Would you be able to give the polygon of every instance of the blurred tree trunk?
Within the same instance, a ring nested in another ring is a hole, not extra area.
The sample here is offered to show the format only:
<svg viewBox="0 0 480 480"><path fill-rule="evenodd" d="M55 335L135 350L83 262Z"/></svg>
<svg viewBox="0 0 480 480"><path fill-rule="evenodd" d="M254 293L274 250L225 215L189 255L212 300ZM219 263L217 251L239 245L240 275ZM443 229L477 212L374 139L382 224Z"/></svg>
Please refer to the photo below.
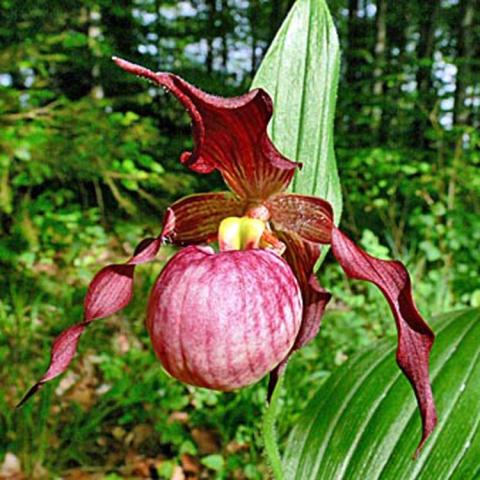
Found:
<svg viewBox="0 0 480 480"><path fill-rule="evenodd" d="M404 74L404 64L406 61L407 30L406 25L410 24L407 16L408 6L407 2L401 2L399 3L395 0L387 0L386 13L386 44L384 74L390 76L390 84L383 81L383 96L384 100L381 119L378 130L378 140L383 143L388 143L392 126L392 121L399 116L397 105L397 99L401 94L401 90L402 78ZM393 141L398 142L398 138Z"/></svg>
<svg viewBox="0 0 480 480"><path fill-rule="evenodd" d="M161 71L162 60L161 57L161 37L160 33L162 30L162 21L160 9L161 9L161 0L155 0L154 4L156 20L156 33L157 37L156 42L157 51L158 67Z"/></svg>
<svg viewBox="0 0 480 480"><path fill-rule="evenodd" d="M345 52L346 62L346 79L349 85L353 85L357 76L358 58L358 53L357 51L359 35L358 14L360 6L360 0L348 0L348 27L347 37L348 47Z"/></svg>
<svg viewBox="0 0 480 480"><path fill-rule="evenodd" d="M387 0L377 0L377 9L375 22L376 28L376 39L374 49L375 65L373 74L374 78L373 93L376 104L373 110L373 127L377 137L379 137L380 129L384 115L384 106L385 102L384 95L384 79L386 63L387 33Z"/></svg>
<svg viewBox="0 0 480 480"><path fill-rule="evenodd" d="M138 39L140 33L136 22L131 11L135 8L134 0L115 0L115 2L108 3L106 2L98 2L101 7L101 16L102 36L104 40L109 39L117 55L123 55L128 58L132 57L137 53ZM157 8L157 21L156 33L158 34L162 29L158 15L159 8Z"/></svg>
<svg viewBox="0 0 480 480"><path fill-rule="evenodd" d="M281 0L272 0L271 3L270 26L271 24L270 38L270 42L274 37L279 26L281 22L280 16L281 14Z"/></svg>
<svg viewBox="0 0 480 480"><path fill-rule="evenodd" d="M294 5L295 0L271 0L270 25L270 33L268 41L268 44L270 44L277 32L290 9Z"/></svg>
<svg viewBox="0 0 480 480"><path fill-rule="evenodd" d="M214 52L214 48L213 44L215 37L215 23L216 9L215 0L206 0L207 12L208 17L207 20L207 31L205 36L207 44L206 66L207 72L209 74L213 72Z"/></svg>
<svg viewBox="0 0 480 480"><path fill-rule="evenodd" d="M101 29L102 19L100 8L98 5L93 5L88 12L88 46L94 59L91 71L91 75L93 83L90 93L91 97L98 100L104 98L104 90L100 80L100 59L102 55L99 43L102 33Z"/></svg>
<svg viewBox="0 0 480 480"><path fill-rule="evenodd" d="M470 85L473 88L471 74L471 63L474 55L473 34L473 22L474 18L475 4L480 2L473 0L460 0L460 20L458 24L457 41L458 42L456 63L457 67L457 75L454 108L454 124L469 124L471 110L464 104L467 97L467 89Z"/></svg>
<svg viewBox="0 0 480 480"><path fill-rule="evenodd" d="M223 71L226 72L227 70L229 53L228 46L228 33L229 29L228 27L230 22L227 22L227 18L229 17L229 7L228 0L220 0L219 4L220 10L220 15L222 20L221 39L221 58Z"/></svg>
<svg viewBox="0 0 480 480"><path fill-rule="evenodd" d="M256 26L256 17L258 14L259 5L258 4L258 0L250 0L249 17L250 28L251 40L251 48L250 71L250 75L252 79L255 75L257 64L257 54L258 34Z"/></svg>
<svg viewBox="0 0 480 480"><path fill-rule="evenodd" d="M360 77L361 61L359 54L361 47L359 43L361 38L361 32L359 18L360 0L348 0L348 4L347 37L348 47L345 51L346 65L346 71L345 75L348 91L348 98L349 110L351 113L359 111L360 105L358 81ZM348 125L349 130L354 134L357 129L356 115L350 114Z"/></svg>
<svg viewBox="0 0 480 480"><path fill-rule="evenodd" d="M427 141L425 135L425 131L428 125L428 116L434 106L435 94L433 91L432 72L432 68L434 60L435 44L435 31L441 4L441 0L429 0L419 4L420 9L419 14L419 41L417 47L417 57L418 67L416 75L417 93L417 117L414 124L414 134L412 137L415 146L423 147L427 147Z"/></svg>

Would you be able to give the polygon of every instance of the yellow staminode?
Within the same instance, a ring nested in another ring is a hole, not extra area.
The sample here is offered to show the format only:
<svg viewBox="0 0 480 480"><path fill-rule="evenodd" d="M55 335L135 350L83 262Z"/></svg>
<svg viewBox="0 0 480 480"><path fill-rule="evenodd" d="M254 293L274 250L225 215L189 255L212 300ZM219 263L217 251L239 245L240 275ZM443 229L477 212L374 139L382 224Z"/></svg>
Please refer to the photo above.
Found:
<svg viewBox="0 0 480 480"><path fill-rule="evenodd" d="M259 247L260 240L265 229L265 224L262 220L246 217L226 217L220 224L218 234L219 245L221 251L249 249Z"/></svg>

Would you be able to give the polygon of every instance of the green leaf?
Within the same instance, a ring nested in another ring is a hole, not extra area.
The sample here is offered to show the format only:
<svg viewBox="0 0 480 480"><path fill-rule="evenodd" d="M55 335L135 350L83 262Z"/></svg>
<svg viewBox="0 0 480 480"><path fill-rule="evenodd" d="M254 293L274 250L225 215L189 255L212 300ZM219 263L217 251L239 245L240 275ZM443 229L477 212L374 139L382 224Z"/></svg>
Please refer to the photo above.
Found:
<svg viewBox="0 0 480 480"><path fill-rule="evenodd" d="M480 417L477 413L480 402L480 308L448 313L432 323L437 335L431 358L431 375L439 420L438 426L415 461L412 457L420 437L421 423L415 400L409 384L396 366L394 339L379 343L348 361L329 378L313 398L290 436L284 457L284 475L290 479L330 479L409 480L452 479L471 480L480 478Z"/></svg>
<svg viewBox="0 0 480 480"><path fill-rule="evenodd" d="M335 222L339 224L342 206L341 192L333 146L334 113L339 72L339 44L337 35L325 1L321 0L297 0L276 36L265 57L253 81L252 87L265 89L272 96L274 107L274 115L269 127L272 140L278 149L290 159L303 163L303 169L296 174L291 188L294 192L322 197L332 204L335 214Z"/></svg>
<svg viewBox="0 0 480 480"><path fill-rule="evenodd" d="M332 204L336 224L340 222L342 206L341 191L333 146L334 117L340 58L338 38L325 0L297 0L273 41L252 83L252 88L264 88L273 99L274 111L269 127L269 133L276 147L287 157L303 164L303 168L296 173L290 189L294 192L324 198ZM271 405L265 415L263 431L266 451L273 474L277 480L282 479L282 475L275 431L275 419L280 388L278 384ZM319 267L328 250L324 248L316 267Z"/></svg>
<svg viewBox="0 0 480 480"><path fill-rule="evenodd" d="M225 464L223 457L219 454L211 454L201 459L201 463L208 468L215 471L221 471L224 467L224 462Z"/></svg>

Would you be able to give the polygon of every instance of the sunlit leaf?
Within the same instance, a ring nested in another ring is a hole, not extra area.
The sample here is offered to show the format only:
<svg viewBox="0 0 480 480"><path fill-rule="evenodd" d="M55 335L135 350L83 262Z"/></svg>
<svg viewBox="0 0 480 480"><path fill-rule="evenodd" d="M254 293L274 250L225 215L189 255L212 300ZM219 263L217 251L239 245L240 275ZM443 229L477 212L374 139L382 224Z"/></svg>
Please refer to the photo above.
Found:
<svg viewBox="0 0 480 480"><path fill-rule="evenodd" d="M412 459L420 433L421 424L415 401L409 385L395 363L394 342L390 340L381 342L348 361L330 377L313 398L290 436L284 459L285 478L319 480L366 479L373 480L406 479L410 480L449 479L473 480L480 477L480 417L476 414L480 401L480 309L471 309L445 315L432 324L438 335L432 352L431 372L439 419L438 426L416 460Z"/></svg>
<svg viewBox="0 0 480 480"><path fill-rule="evenodd" d="M274 143L288 158L303 163L303 169L296 174L292 186L292 191L325 198L332 204L335 214L335 223L339 223L342 205L340 186L333 147L333 131L335 104L339 72L339 46L337 34L325 1L321 0L298 0L281 27L267 53L253 81L253 87L262 87L272 96L274 105L274 115L270 125L270 133Z"/></svg>

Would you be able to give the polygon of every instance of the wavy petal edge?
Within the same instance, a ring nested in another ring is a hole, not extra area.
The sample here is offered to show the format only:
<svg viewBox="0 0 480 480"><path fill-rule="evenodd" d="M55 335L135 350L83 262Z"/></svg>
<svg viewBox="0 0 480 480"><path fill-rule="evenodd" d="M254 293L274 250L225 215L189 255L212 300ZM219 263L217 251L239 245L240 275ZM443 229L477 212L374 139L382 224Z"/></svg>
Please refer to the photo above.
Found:
<svg viewBox="0 0 480 480"><path fill-rule="evenodd" d="M180 158L181 162L198 173L209 173L216 169L220 171L225 181L232 190L243 199L252 198L265 199L274 194L286 189L293 177L295 169L302 166L282 155L274 146L267 133L267 127L273 111L272 101L267 92L261 89L255 89L241 96L229 98L220 97L206 93L174 74L165 72L154 72L144 67L113 56L113 61L125 71L150 80L171 92L182 104L192 119L195 148L193 152L184 152Z"/></svg>
<svg viewBox="0 0 480 480"><path fill-rule="evenodd" d="M84 317L82 322L73 325L62 331L53 342L49 364L45 373L28 391L17 405L17 409L25 404L44 384L60 375L68 368L76 353L80 338L87 326L95 320L109 316L126 307L129 303L133 295L133 282L135 266L139 264L149 262L155 258L161 245L166 237L172 233L175 224L174 211L169 209L165 215L162 232L158 237L143 239L136 248L132 257L126 262L122 264L112 264L103 268L95 275L88 288L84 303Z"/></svg>
<svg viewBox="0 0 480 480"><path fill-rule="evenodd" d="M433 332L421 316L413 300L410 277L404 265L400 261L382 260L374 257L365 252L335 226L332 232L332 247L333 253L348 277L371 282L379 288L388 302L395 319L398 333L397 362L412 386L418 403L422 420L422 436L414 456L417 457L423 446L437 424L437 416L429 376L429 357L434 339Z"/></svg>

